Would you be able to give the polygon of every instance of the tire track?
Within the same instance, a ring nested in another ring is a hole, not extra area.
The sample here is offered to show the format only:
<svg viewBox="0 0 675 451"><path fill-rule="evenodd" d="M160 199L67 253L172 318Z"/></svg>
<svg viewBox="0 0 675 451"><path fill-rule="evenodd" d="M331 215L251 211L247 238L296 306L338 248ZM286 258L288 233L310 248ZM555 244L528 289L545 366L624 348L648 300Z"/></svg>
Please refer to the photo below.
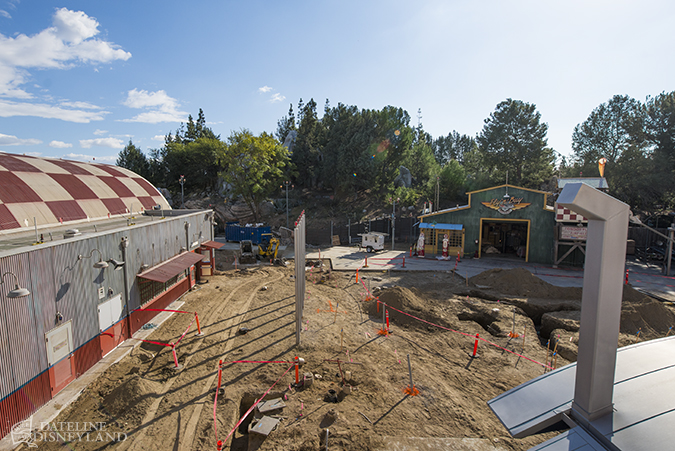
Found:
<svg viewBox="0 0 675 451"><path fill-rule="evenodd" d="M212 307L206 311L212 321L201 328L205 329L215 324L219 319L223 311L227 308L231 309L233 316L222 326L224 330L231 329L226 340L228 341L227 348L231 346L229 338L235 329L233 325L241 322L259 288L264 285L281 279L284 275L282 274L272 280L266 278L261 285L258 278L243 282L233 288L225 299L216 303L212 301ZM169 378L149 408L139 427L136 437L131 436L118 447L123 451L140 451L157 447L157 437L150 431L153 427L152 423L156 420L156 416L161 404L171 392L172 388L181 375L187 373L191 359L203 344L205 340L198 340L190 349L183 364L183 369L179 375ZM244 302L242 306L235 297L241 291L254 284L256 281L259 285ZM190 435L195 436L192 427L192 414L186 426L186 431L192 431ZM185 433L180 433L177 439L180 444L185 442ZM193 410L200 410L205 401L199 401ZM191 449L184 444L177 448L173 442L174 449ZM215 377L211 376L208 380L211 384ZM234 305L229 304L234 297Z"/></svg>

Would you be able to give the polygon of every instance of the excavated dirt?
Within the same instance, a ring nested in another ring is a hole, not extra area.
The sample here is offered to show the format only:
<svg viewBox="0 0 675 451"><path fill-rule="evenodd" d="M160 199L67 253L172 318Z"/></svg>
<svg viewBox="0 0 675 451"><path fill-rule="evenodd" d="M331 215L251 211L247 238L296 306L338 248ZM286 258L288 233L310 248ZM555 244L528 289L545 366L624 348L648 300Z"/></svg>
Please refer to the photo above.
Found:
<svg viewBox="0 0 675 451"><path fill-rule="evenodd" d="M184 296L182 310L198 312L205 335L202 339L190 332L176 349L183 370L174 371L170 348L145 343L109 369L57 418L56 422L106 422L106 432L122 434L119 442L69 442L71 449L96 450L107 449L134 450L155 449L216 450L216 434L223 441L249 406L274 385L266 399L285 398L280 425L265 439L250 440L245 425L234 432L222 449L235 450L259 449L273 451L326 449L326 429L328 433L328 450L393 450L393 443L454 443L453 449L504 450L525 450L559 433L553 430L522 439L512 439L488 407L486 401L544 372L542 365L520 358L517 353L542 363L547 359L547 342L558 339L557 367L576 359L581 290L551 286L523 269L487 271L467 281L449 272L365 272L357 285L353 273L318 271L307 272L307 289L300 345L296 347L295 326L294 274L292 264L285 268L265 265L238 270L228 269ZM675 321L674 310L628 287L624 290L620 345L664 336ZM162 343L175 342L191 321L190 315L173 315L148 338ZM306 373L313 383L301 388L291 387L295 377L290 361L298 355L308 363L299 371L301 380ZM382 335L382 307L368 293L389 306L390 335ZM223 359L222 386L213 417L218 361ZM409 384L408 355L412 368L416 397L403 392ZM471 358L476 333L494 345L480 341L477 360ZM38 443L40 449L56 449L65 446L57 441Z"/></svg>

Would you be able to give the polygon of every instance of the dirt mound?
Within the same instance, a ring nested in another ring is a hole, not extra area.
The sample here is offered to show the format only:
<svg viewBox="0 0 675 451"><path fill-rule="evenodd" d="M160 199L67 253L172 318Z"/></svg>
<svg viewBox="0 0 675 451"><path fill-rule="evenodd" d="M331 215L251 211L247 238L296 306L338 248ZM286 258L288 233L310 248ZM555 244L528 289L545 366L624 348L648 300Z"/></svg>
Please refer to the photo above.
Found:
<svg viewBox="0 0 675 451"><path fill-rule="evenodd" d="M113 417L122 418L126 420L142 419L147 409L154 398L161 389L161 384L144 379L137 373L131 375L120 383L106 395L103 398L102 404L108 414Z"/></svg>
<svg viewBox="0 0 675 451"><path fill-rule="evenodd" d="M387 288L381 291L378 298L381 302L393 308L389 310L390 321L400 326L437 330L436 328L426 325L420 321L398 312L396 309L422 319L426 321L446 327L451 327L451 320L448 316L449 314L443 311L440 306L431 305L427 302L423 301L416 293L405 287L395 286L397 287ZM382 318L382 308L381 304L378 310L377 301L368 301L363 304L366 312L372 316L378 318Z"/></svg>
<svg viewBox="0 0 675 451"><path fill-rule="evenodd" d="M493 290L505 294L524 297L530 297L544 299L581 299L581 288L573 287L557 287L546 282L536 276L526 269L522 268L508 269L495 268L479 274L469 279L470 283L478 287Z"/></svg>
<svg viewBox="0 0 675 451"><path fill-rule="evenodd" d="M626 302L625 289L624 292L624 300L622 308L620 328L621 333L628 334L636 334L640 331L640 337L646 339L652 339L662 337L675 322L675 314L661 302L643 295L642 299L638 301L632 301Z"/></svg>

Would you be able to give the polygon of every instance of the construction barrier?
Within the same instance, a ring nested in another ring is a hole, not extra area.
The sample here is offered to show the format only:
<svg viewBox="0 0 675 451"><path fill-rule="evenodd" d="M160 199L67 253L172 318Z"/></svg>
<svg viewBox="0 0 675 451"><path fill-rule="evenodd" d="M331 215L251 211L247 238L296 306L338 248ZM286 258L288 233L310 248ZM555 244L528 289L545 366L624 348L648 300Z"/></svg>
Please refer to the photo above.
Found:
<svg viewBox="0 0 675 451"><path fill-rule="evenodd" d="M237 429L245 419L253 410L256 406L281 380L284 376L294 368L296 362L293 362L288 368L275 382L259 399L258 398L243 416L242 416L234 427L223 441L218 443L222 446L222 444L227 442L227 441ZM214 415L214 422L216 422L215 413ZM215 412L215 405L214 410Z"/></svg>

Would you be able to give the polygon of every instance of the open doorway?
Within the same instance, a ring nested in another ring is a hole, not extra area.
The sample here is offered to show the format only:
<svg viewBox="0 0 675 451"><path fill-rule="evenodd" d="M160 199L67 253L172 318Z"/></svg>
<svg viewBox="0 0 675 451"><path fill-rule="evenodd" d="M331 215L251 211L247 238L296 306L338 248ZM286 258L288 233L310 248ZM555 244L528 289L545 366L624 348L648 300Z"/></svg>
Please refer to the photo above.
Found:
<svg viewBox="0 0 675 451"><path fill-rule="evenodd" d="M530 220L501 220L489 218L482 219L481 220L480 251L480 256L489 257L496 257L528 260Z"/></svg>

